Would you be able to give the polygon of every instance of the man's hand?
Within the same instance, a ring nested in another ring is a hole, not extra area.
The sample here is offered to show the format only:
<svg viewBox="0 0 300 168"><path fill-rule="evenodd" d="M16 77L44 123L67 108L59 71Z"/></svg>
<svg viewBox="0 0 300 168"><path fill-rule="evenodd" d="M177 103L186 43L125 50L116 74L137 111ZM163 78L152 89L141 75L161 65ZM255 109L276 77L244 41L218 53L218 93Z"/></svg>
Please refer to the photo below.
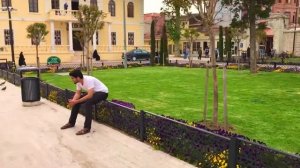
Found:
<svg viewBox="0 0 300 168"><path fill-rule="evenodd" d="M78 103L78 101L77 100L69 99L68 103L69 101L69 106L72 107Z"/></svg>

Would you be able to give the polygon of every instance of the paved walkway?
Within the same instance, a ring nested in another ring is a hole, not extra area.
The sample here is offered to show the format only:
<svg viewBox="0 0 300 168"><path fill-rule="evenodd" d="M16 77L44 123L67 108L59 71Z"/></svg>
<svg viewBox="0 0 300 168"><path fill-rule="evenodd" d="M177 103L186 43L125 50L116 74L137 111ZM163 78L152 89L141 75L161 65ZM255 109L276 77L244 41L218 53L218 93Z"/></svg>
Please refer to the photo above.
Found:
<svg viewBox="0 0 300 168"><path fill-rule="evenodd" d="M42 105L34 107L23 107L21 101L21 92L19 87L6 83L7 89L4 91L0 90L0 167L3 168L93 168L187 168L194 167L186 163L160 151L155 150L151 147L135 139L121 133L109 127L94 122L92 126L92 133L82 136L76 136L75 132L82 128L84 119L81 115L78 116L77 127L62 131L59 127L67 122L70 111L46 100L42 100ZM0 83L3 81L0 77Z"/></svg>

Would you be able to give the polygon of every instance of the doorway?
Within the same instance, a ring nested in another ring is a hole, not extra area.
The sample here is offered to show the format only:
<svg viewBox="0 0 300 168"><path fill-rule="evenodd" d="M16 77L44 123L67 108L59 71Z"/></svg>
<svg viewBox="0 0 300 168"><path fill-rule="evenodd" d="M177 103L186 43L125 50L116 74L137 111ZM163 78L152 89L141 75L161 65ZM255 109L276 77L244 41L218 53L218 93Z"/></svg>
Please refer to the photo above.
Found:
<svg viewBox="0 0 300 168"><path fill-rule="evenodd" d="M82 51L82 47L79 40L75 37L75 33L81 32L77 30L78 31L74 30L76 31L73 31L73 50L76 51Z"/></svg>
<svg viewBox="0 0 300 168"><path fill-rule="evenodd" d="M71 6L71 10L79 10L79 0L72 0Z"/></svg>
<svg viewBox="0 0 300 168"><path fill-rule="evenodd" d="M203 42L203 47L204 51L208 46L208 43L207 42Z"/></svg>

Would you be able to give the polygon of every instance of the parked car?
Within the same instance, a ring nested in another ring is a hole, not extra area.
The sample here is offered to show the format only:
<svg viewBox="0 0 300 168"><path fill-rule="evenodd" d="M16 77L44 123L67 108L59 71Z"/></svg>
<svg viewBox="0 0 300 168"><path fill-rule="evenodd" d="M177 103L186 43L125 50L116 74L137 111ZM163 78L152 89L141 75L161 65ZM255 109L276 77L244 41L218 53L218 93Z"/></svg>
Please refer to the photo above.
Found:
<svg viewBox="0 0 300 168"><path fill-rule="evenodd" d="M142 49L134 49L130 51L129 50L126 54L128 62L129 61L145 60L149 60L150 58L150 52L147 51ZM122 54L122 59L124 59L124 54Z"/></svg>

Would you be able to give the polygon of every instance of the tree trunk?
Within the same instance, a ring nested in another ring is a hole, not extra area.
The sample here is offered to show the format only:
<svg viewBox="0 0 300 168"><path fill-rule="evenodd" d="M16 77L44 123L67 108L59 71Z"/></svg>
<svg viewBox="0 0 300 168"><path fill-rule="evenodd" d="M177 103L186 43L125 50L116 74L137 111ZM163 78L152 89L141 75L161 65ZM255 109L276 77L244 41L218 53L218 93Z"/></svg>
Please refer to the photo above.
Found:
<svg viewBox="0 0 300 168"><path fill-rule="evenodd" d="M86 43L86 62L87 74L90 75L90 63L89 58L90 60L89 51L89 43Z"/></svg>
<svg viewBox="0 0 300 168"><path fill-rule="evenodd" d="M257 72L256 63L256 27L255 20L255 14L253 14L254 16L251 16L251 14L252 13L254 12L251 12L250 14L250 71L251 73L255 73ZM252 2L250 7L250 11L252 8L252 11L253 11L255 7Z"/></svg>
<svg viewBox="0 0 300 168"><path fill-rule="evenodd" d="M83 54L81 58L82 60L82 64L84 70L86 66L85 65L85 49L83 48L85 48L84 44L82 48L83 50Z"/></svg>
<svg viewBox="0 0 300 168"><path fill-rule="evenodd" d="M91 55L90 60L90 75L92 75L93 71L93 57Z"/></svg>
<svg viewBox="0 0 300 168"><path fill-rule="evenodd" d="M240 43L240 40L237 40L237 52L238 66L238 72L240 69L240 45L239 47Z"/></svg>
<svg viewBox="0 0 300 168"><path fill-rule="evenodd" d="M175 26L176 30L180 30L181 22L180 6L179 8L178 6L175 10L176 14ZM175 57L180 57L180 37L179 35L179 39L174 39L174 43Z"/></svg>
<svg viewBox="0 0 300 168"><path fill-rule="evenodd" d="M36 45L36 58L38 71L38 76L40 76L40 65L38 53L38 45Z"/></svg>
<svg viewBox="0 0 300 168"><path fill-rule="evenodd" d="M218 125L218 87L217 72L216 65L215 48L215 35L211 27L209 28L210 48L211 58L213 74L213 92L214 96L213 101L213 123L216 128Z"/></svg>
<svg viewBox="0 0 300 168"><path fill-rule="evenodd" d="M174 50L175 53L175 57L180 57L180 45L179 41L175 41L174 44L174 48L175 52Z"/></svg>
<svg viewBox="0 0 300 168"><path fill-rule="evenodd" d="M155 47L156 49L155 42L155 23L156 22L152 21L151 26L151 49L150 62L151 66L154 66L155 64L154 59L156 54L155 53Z"/></svg>
<svg viewBox="0 0 300 168"><path fill-rule="evenodd" d="M209 71L209 64L206 64L206 70L205 83L205 87L204 92L205 90L204 99L204 103L203 118L204 124L206 124L207 109L208 95L208 87Z"/></svg>
<svg viewBox="0 0 300 168"><path fill-rule="evenodd" d="M193 49L193 45L192 45L193 43L193 39L190 39L190 51L188 59L189 57L189 67L192 68L192 57Z"/></svg>
<svg viewBox="0 0 300 168"><path fill-rule="evenodd" d="M227 105L227 75L226 66L224 66L223 71L223 105L224 103L223 110L223 114L225 129L228 130L228 120Z"/></svg>

